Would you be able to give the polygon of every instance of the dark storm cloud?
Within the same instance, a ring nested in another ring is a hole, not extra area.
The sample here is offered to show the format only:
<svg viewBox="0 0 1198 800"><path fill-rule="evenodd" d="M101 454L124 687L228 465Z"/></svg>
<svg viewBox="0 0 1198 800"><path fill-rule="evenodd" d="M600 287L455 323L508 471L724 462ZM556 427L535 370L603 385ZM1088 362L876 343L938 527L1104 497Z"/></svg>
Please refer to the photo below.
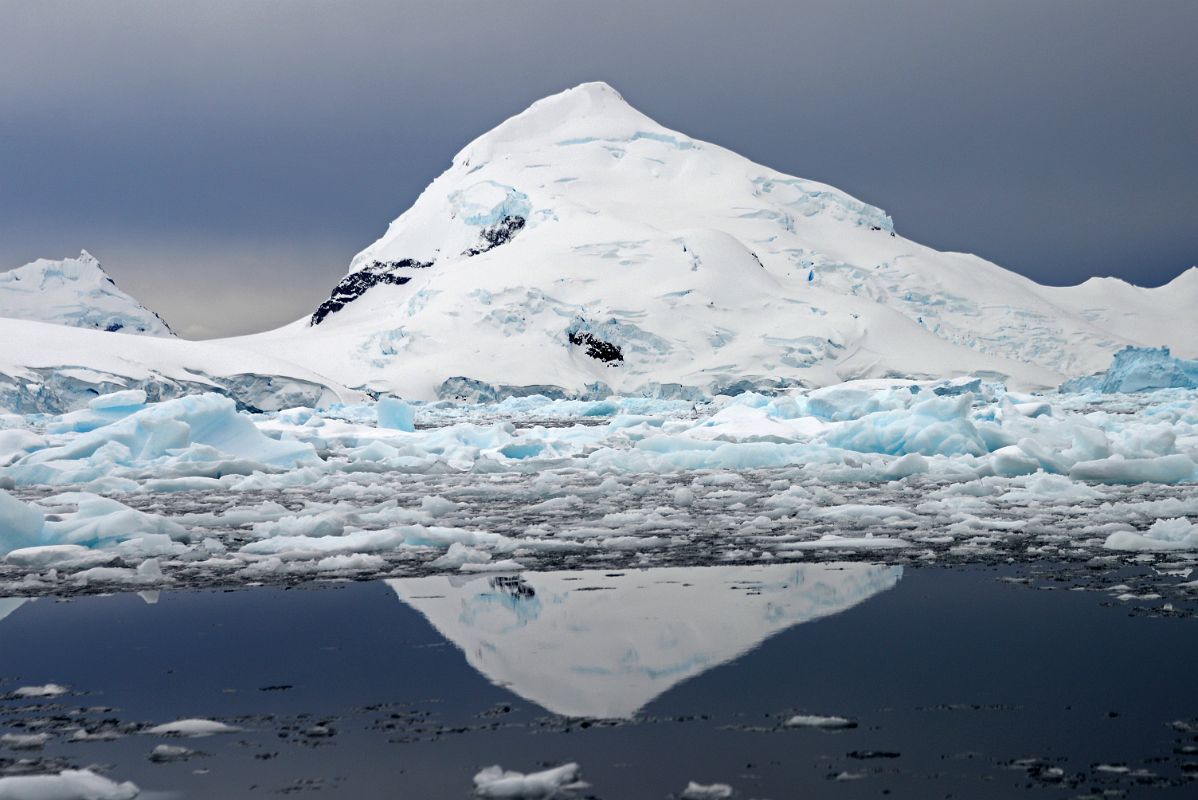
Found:
<svg viewBox="0 0 1198 800"><path fill-rule="evenodd" d="M780 170L832 183L890 211L904 235L940 248L972 251L1047 283L1073 283L1093 274L1113 274L1146 285L1159 284L1198 260L1198 47L1198 3L1071 1L730 3L692 2L383 3L379 2L41 2L0 3L0 267L88 248L101 258L121 284L192 336L255 330L302 316L327 292L356 252L378 236L467 141L539 97L586 80L607 79L641 110L668 126L723 145Z"/></svg>

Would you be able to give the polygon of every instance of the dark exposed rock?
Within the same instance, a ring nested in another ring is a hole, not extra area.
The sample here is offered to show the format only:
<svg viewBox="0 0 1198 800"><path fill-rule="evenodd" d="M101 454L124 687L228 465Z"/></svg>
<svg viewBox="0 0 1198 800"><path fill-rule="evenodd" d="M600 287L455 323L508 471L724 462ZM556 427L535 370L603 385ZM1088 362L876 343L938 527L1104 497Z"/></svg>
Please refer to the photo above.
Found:
<svg viewBox="0 0 1198 800"><path fill-rule="evenodd" d="M623 353L619 346L600 339L590 333L581 331L569 331L568 340L573 345L586 348L586 355L606 363L623 361Z"/></svg>
<svg viewBox="0 0 1198 800"><path fill-rule="evenodd" d="M432 267L434 262L420 262L413 259L404 259L390 262L375 261L343 278L332 291L329 299L325 301L316 309L311 318L310 325L314 326L319 324L330 314L338 311L364 294L368 289L380 284L402 285L410 281L412 276L400 274L399 270L422 269Z"/></svg>
<svg viewBox="0 0 1198 800"><path fill-rule="evenodd" d="M480 243L475 247L470 248L463 252L463 256L474 256L488 251L511 241L519 231L525 227L526 221L524 217L516 215L505 216L505 217L492 227L484 228L480 233Z"/></svg>

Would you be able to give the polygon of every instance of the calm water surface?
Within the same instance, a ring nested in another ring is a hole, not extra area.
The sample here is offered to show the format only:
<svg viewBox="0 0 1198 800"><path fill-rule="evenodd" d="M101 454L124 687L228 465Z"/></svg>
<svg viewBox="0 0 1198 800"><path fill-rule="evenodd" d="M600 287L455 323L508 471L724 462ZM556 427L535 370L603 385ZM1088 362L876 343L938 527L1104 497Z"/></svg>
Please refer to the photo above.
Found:
<svg viewBox="0 0 1198 800"><path fill-rule="evenodd" d="M495 763L524 772L576 760L590 786L583 796L612 799L676 797L689 781L730 783L741 798L1006 797L1195 797L1198 759L1198 632L1194 618L1129 614L1127 606L1094 592L1051 591L1010 583L1002 570L823 564L425 578L289 589L207 590L0 602L0 692L52 682L71 686L72 694L48 701L0 701L0 733L53 733L41 751L0 750L0 769L101 765L115 779L137 782L147 797L248 798L295 792L316 798L467 798L477 769ZM181 740L138 733L138 729L188 716L218 719L243 729L230 735ZM836 732L785 727L799 713L845 716L859 727ZM159 744L181 744L199 752L185 761L155 764L148 755ZM109 741L70 742L79 729L125 734Z"/></svg>

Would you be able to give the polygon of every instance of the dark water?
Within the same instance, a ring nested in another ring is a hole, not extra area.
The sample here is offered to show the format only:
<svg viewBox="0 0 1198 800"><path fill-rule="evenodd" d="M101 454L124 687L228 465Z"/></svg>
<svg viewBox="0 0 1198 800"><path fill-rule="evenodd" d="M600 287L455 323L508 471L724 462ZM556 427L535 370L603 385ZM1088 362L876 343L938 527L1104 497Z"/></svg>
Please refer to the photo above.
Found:
<svg viewBox="0 0 1198 800"><path fill-rule="evenodd" d="M524 772L576 760L591 786L584 795L602 798L668 798L692 781L729 783L741 798L1101 796L1198 797L1198 629L1193 618L1134 615L1095 592L1045 591L1002 581L995 569L907 569L855 564L662 570L608 575L602 572L340 584L314 588L163 592L152 605L135 594L0 604L0 691L52 682L72 686L72 694L46 701L0 701L0 733L54 733L41 751L0 750L0 766L8 770L101 764L114 779L135 781L147 797L246 798L286 793L343 798L466 798L477 769L495 763ZM179 740L137 733L135 729L187 717L216 718L244 729L229 735ZM860 727L840 732L787 728L783 723L795 713L832 714L853 718ZM152 763L147 756L162 743L183 745L203 753L184 762ZM77 728L124 730L114 741L70 743ZM1098 771L1098 764L1127 766L1129 772Z"/></svg>

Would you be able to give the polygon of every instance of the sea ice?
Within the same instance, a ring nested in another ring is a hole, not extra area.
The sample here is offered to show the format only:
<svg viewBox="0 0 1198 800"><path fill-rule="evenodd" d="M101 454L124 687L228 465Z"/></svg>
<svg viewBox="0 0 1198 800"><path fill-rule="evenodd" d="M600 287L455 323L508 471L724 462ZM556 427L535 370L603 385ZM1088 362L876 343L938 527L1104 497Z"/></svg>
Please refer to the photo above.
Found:
<svg viewBox="0 0 1198 800"><path fill-rule="evenodd" d="M474 776L475 792L478 796L486 798L514 798L520 800L541 800L555 797L565 790L581 787L580 779L581 771L577 763L569 763L558 767L538 772L526 774L513 771L506 771L497 765L485 768Z"/></svg>
<svg viewBox="0 0 1198 800"><path fill-rule="evenodd" d="M691 781L679 796L683 800L724 800L733 796L733 788L727 784L718 783L705 785Z"/></svg>
<svg viewBox="0 0 1198 800"><path fill-rule="evenodd" d="M179 720L149 728L143 732L151 735L172 736L195 738L238 732L240 728L216 721L205 719L194 718Z"/></svg>

